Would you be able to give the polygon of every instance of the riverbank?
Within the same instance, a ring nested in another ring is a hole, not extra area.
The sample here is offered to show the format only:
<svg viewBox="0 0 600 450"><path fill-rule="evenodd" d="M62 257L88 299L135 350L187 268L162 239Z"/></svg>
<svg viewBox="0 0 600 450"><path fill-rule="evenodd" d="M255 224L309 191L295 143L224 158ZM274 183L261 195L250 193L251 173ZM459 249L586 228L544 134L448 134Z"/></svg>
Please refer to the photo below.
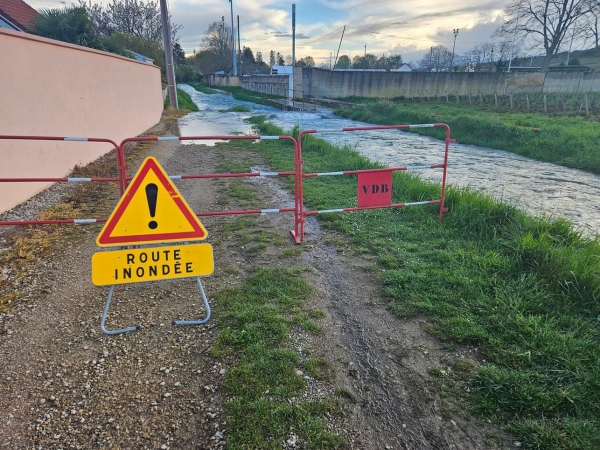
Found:
<svg viewBox="0 0 600 450"><path fill-rule="evenodd" d="M201 278L213 312L210 321L201 326L171 326L171 320L204 317L198 287L192 280L116 288L106 327L140 324L141 330L116 337L101 334L98 324L108 288L91 286L88 269L101 225L30 227L3 235L0 271L11 282L0 317L0 357L5 364L0 383L0 416L0 444L7 448L188 448L333 449L417 448L426 450L460 448L510 448L512 440L493 425L468 417L439 386L429 367L461 366L476 355L472 346L447 347L424 331L428 323L424 318L397 319L383 306L381 277L374 256L358 252L342 233L323 230L313 217L306 222L307 238L300 247L290 240L291 214L202 216L215 257L215 274ZM155 156L169 174L245 172L270 169L264 156L255 152L256 144L237 141L212 146L183 144L172 139L127 146L127 161L132 174L146 155ZM293 205L294 200L275 178L227 178L216 179L173 180L194 211L260 209ZM19 211L53 218L106 217L119 199L116 185L68 185L60 196L40 197L35 204L49 209ZM103 160L75 172L79 176L103 176L115 167ZM152 133L178 134L172 119Z"/></svg>
<svg viewBox="0 0 600 450"><path fill-rule="evenodd" d="M387 125L394 124L445 123L449 125L452 131L452 135L459 143L475 145L508 151L535 159L600 174L600 127L596 116L552 116L536 113L508 112L496 112L488 106L449 103L432 101L428 102L418 102L379 100L357 105L353 108L336 109L335 113L339 116L371 123ZM410 131L442 139L444 137L436 130L421 128Z"/></svg>
<svg viewBox="0 0 600 450"><path fill-rule="evenodd" d="M371 273L383 283L381 293L389 309L399 317L427 317L426 329L442 340L447 347L468 346L476 350L475 358L449 364L432 365L428 372L439 379L439 389L460 404L467 405L471 413L506 427L525 448L597 448L600 444L600 425L598 418L600 371L597 362L600 352L597 318L600 313L597 296L600 289L599 277L600 242L580 237L567 222L533 218L509 205L472 191L449 189L447 199L449 212L440 223L432 207L318 216L322 225L346 236L356 255L371 255L376 261ZM305 172L324 172L376 166L349 149L339 149L309 135L302 140ZM352 206L356 195L355 180L341 177L321 177L304 181L305 200L309 209L328 209ZM409 176L397 174L393 180L393 203L433 198L439 194L439 187ZM290 170L288 152L277 142L259 143L255 146L267 159L273 170ZM262 135L288 134L265 121L263 116L253 120Z"/></svg>

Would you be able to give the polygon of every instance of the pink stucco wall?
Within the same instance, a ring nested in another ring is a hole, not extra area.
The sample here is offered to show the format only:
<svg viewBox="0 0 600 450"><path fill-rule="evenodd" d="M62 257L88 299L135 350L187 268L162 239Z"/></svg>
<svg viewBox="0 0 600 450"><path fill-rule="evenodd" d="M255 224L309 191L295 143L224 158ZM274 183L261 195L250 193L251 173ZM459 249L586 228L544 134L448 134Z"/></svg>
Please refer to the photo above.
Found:
<svg viewBox="0 0 600 450"><path fill-rule="evenodd" d="M159 122L163 107L160 71L158 67L114 55L6 29L0 29L0 135L35 135L97 137L108 138L118 143L124 138L138 135ZM0 178L15 177L61 177L66 175L74 165L89 162L112 149L110 145L85 142L0 141ZM42 183L0 183L0 212L7 210L48 186Z"/></svg>

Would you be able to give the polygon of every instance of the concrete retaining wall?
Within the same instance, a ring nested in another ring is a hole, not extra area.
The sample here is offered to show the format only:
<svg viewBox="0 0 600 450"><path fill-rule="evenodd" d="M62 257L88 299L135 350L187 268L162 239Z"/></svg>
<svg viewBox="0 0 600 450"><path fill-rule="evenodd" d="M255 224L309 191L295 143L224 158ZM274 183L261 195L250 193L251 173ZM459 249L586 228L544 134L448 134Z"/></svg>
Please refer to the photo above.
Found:
<svg viewBox="0 0 600 450"><path fill-rule="evenodd" d="M250 76L246 76L242 77L243 82L243 86L245 89L271 95L286 96L287 98L289 87L289 75L278 75L274 76L266 75L254 75Z"/></svg>
<svg viewBox="0 0 600 450"><path fill-rule="evenodd" d="M433 97L449 95L475 95L506 94L524 92L541 92L544 78L542 74L527 73L479 72L466 73L462 72L446 73L408 72L331 71L314 68L304 70L302 89L312 95L318 97L328 97L339 98L355 96L388 98L401 96L412 97Z"/></svg>
<svg viewBox="0 0 600 450"><path fill-rule="evenodd" d="M0 28L0 96L2 103L0 110L0 135L34 135L98 137L111 139L119 143L122 139L140 134L158 122L163 109L160 68L114 55L6 29ZM86 164L112 149L111 145L83 142L33 142L0 140L0 177L63 177L77 164ZM48 186L48 183L1 183L0 212L7 210Z"/></svg>
<svg viewBox="0 0 600 450"><path fill-rule="evenodd" d="M211 74L209 84L217 86L228 86L241 87L242 85L241 77L227 76L216 76L213 74Z"/></svg>
<svg viewBox="0 0 600 450"><path fill-rule="evenodd" d="M575 93L596 92L600 92L600 73L596 72L591 73L577 72L547 72L544 85L544 92L551 93Z"/></svg>
<svg viewBox="0 0 600 450"><path fill-rule="evenodd" d="M409 97L432 98L448 96L489 95L504 95L524 93L559 92L568 93L600 91L600 73L564 72L548 72L545 76L541 73L499 72L447 73L403 72L333 71L315 68L295 68L294 87L297 97L306 96L333 98L341 98L353 96L388 98L404 96ZM285 89L288 76L276 76L260 75L243 78L243 86L249 90L286 96Z"/></svg>

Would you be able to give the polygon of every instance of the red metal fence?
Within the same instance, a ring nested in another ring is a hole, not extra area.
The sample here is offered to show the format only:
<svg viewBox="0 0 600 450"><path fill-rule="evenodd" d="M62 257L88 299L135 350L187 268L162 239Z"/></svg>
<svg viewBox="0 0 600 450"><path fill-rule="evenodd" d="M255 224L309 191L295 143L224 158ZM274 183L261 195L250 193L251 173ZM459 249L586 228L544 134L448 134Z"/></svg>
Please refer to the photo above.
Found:
<svg viewBox="0 0 600 450"><path fill-rule="evenodd" d="M15 182L118 182L121 196L132 178L128 176L124 145L131 142L170 141L193 141L274 140L290 141L293 145L294 171L280 172L258 172L168 175L172 179L208 179L254 177L294 177L294 207L283 207L264 209L230 210L197 212L197 216L209 216L278 213L294 213L294 229L289 231L296 243L300 243L304 237L305 217L324 213L357 211L384 208L393 208L416 205L439 204L439 215L440 221L447 210L444 206L449 144L456 141L450 137L450 129L446 124L437 123L431 124L353 127L337 129L303 130L296 139L290 136L263 136L259 135L243 136L163 136L126 138L119 146L111 140L100 138L33 136L18 136L0 135L0 139L29 140L102 142L111 144L115 147L118 178L86 178L66 177L62 178L44 177L16 178L0 178L0 183ZM354 170L320 173L303 173L302 138L308 134L384 130L394 129L401 130L425 127L437 127L445 129L445 148L442 162L426 165L394 167L378 169ZM305 210L303 180L307 178L339 175L357 175L357 206L350 206L327 210ZM437 199L415 202L391 203L392 182L392 173L396 171L409 171L423 169L442 169L441 197ZM36 220L20 221L0 221L0 226L20 225L67 224L99 223L106 222L107 218L91 219Z"/></svg>

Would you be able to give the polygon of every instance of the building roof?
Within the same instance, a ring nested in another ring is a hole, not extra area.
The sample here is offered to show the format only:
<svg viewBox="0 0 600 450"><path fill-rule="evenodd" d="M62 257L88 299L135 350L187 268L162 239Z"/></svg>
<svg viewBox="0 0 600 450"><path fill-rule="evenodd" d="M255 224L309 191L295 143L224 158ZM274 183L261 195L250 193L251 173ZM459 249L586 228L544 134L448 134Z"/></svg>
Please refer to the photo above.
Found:
<svg viewBox="0 0 600 450"><path fill-rule="evenodd" d="M34 19L38 12L22 0L0 0L0 16L4 17L12 24L18 27L19 31L25 31L33 26Z"/></svg>

